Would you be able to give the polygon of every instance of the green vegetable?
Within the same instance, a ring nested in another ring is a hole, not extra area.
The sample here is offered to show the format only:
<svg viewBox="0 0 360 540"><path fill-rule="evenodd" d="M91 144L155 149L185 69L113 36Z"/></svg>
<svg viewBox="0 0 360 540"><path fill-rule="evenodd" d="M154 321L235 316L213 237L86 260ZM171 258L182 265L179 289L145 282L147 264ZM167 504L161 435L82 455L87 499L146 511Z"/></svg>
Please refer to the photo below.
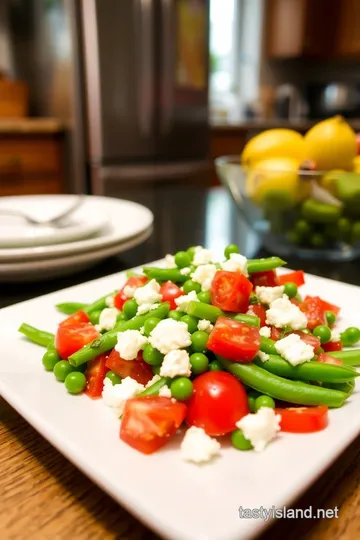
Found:
<svg viewBox="0 0 360 540"><path fill-rule="evenodd" d="M319 202L312 199L308 199L302 204L301 211L302 215L304 219L309 221L313 223L328 223L337 222L342 212L341 207Z"/></svg>
<svg viewBox="0 0 360 540"><path fill-rule="evenodd" d="M358 207L360 203L360 175L357 173L349 172L345 172L338 175L335 179L335 187L338 198L347 205L349 205L352 207Z"/></svg>
<svg viewBox="0 0 360 540"><path fill-rule="evenodd" d="M171 380L171 379L166 377L162 377L162 378L154 383L138 395L142 397L145 396L149 396L158 395L159 391L163 386L168 385L170 384ZM156 367L160 368L160 365Z"/></svg>
<svg viewBox="0 0 360 540"><path fill-rule="evenodd" d="M63 360L59 360L55 365L53 371L55 376L58 381L64 382L68 374L74 371L76 369L71 365L70 365L68 361Z"/></svg>
<svg viewBox="0 0 360 540"><path fill-rule="evenodd" d="M192 262L195 254L195 252L198 246L192 246L187 249L187 252L190 257L190 258Z"/></svg>
<svg viewBox="0 0 360 540"><path fill-rule="evenodd" d="M44 331L38 329L23 322L17 331L21 333L27 337L31 341L41 346L46 347L55 340L55 335L51 333Z"/></svg>
<svg viewBox="0 0 360 540"><path fill-rule="evenodd" d="M200 352L204 353L206 351L206 347L208 339L209 336L208 336L207 332L198 330L191 335L191 343L192 341L191 347L194 352Z"/></svg>
<svg viewBox="0 0 360 540"><path fill-rule="evenodd" d="M209 369L210 369L209 361L207 357L204 353L200 352L197 352L190 355L191 372L195 375L199 375L205 372ZM221 367L218 368L221 370ZM217 361L212 361L215 362Z"/></svg>
<svg viewBox="0 0 360 540"><path fill-rule="evenodd" d="M289 282L288 282L284 284L284 293L290 298L295 298L298 292L298 289L295 283Z"/></svg>
<svg viewBox="0 0 360 540"><path fill-rule="evenodd" d="M144 323L144 334L147 336L149 336L152 331L157 325L160 321L161 319L157 317L150 316Z"/></svg>
<svg viewBox="0 0 360 540"><path fill-rule="evenodd" d="M185 314L184 312L176 310L171 310L168 315L169 317L176 321L180 321L180 320Z"/></svg>
<svg viewBox="0 0 360 540"><path fill-rule="evenodd" d="M108 371L106 375L107 378L111 381L113 385L121 383L122 379L118 374L113 371Z"/></svg>
<svg viewBox="0 0 360 540"><path fill-rule="evenodd" d="M151 279L155 279L155 280L160 282L167 281L171 281L181 283L183 283L189 279L188 276L181 274L180 269L176 268L166 268L148 267L144 267L143 270L144 274Z"/></svg>
<svg viewBox="0 0 360 540"><path fill-rule="evenodd" d="M210 362L208 368L209 371L221 371L223 370L222 366L219 361L215 359Z"/></svg>
<svg viewBox="0 0 360 540"><path fill-rule="evenodd" d="M116 319L117 321L118 322L127 320L127 319L126 315L122 312L124 311L120 311L118 314Z"/></svg>
<svg viewBox="0 0 360 540"><path fill-rule="evenodd" d="M197 296L199 301L206 304L210 304L211 302L211 295L209 291L200 291Z"/></svg>
<svg viewBox="0 0 360 540"><path fill-rule="evenodd" d="M255 403L256 399L261 395L260 393L254 390L250 390L249 392L248 390L248 401L249 409L251 413L255 413Z"/></svg>
<svg viewBox="0 0 360 540"><path fill-rule="evenodd" d="M94 325L99 324L99 321L102 310L93 310L92 312L88 314L89 318L90 318L90 322Z"/></svg>
<svg viewBox="0 0 360 540"><path fill-rule="evenodd" d="M355 366L360 366L360 349L352 349L354 350L338 351L337 351L329 353L332 357L337 358L343 361L344 363L345 364Z"/></svg>
<svg viewBox="0 0 360 540"><path fill-rule="evenodd" d="M334 325L336 321L336 314L334 312L330 311L326 311L325 313L326 321L328 325Z"/></svg>
<svg viewBox="0 0 360 540"><path fill-rule="evenodd" d="M250 295L249 302L250 305L255 305L260 303L258 298L255 293L252 292Z"/></svg>
<svg viewBox="0 0 360 540"><path fill-rule="evenodd" d="M42 359L42 363L46 371L53 371L55 364L60 361L60 358L56 351L57 350L47 350L44 354Z"/></svg>
<svg viewBox="0 0 360 540"><path fill-rule="evenodd" d="M154 375L160 375L160 373L161 365L153 365L152 367L152 371Z"/></svg>
<svg viewBox="0 0 360 540"><path fill-rule="evenodd" d="M194 316L200 319L206 319L213 323L216 322L217 318L221 316L225 315L223 311L218 308L214 306L203 303L201 302L193 301L188 304L186 308L187 314Z"/></svg>
<svg viewBox="0 0 360 540"><path fill-rule="evenodd" d="M358 328L354 327L348 327L345 331L340 334L340 337L342 342L345 347L349 347L355 345L360 339L360 331Z"/></svg>
<svg viewBox="0 0 360 540"><path fill-rule="evenodd" d="M107 299L109 296L113 296L115 295L117 291L115 291L110 294L108 294L96 300L91 304L87 306L84 310L88 315L92 313L94 311L102 310L107 307L107 302L106 304Z"/></svg>
<svg viewBox="0 0 360 540"><path fill-rule="evenodd" d="M189 333L194 333L197 329L198 323L198 319L190 315L185 315L179 320L187 324Z"/></svg>
<svg viewBox="0 0 360 540"><path fill-rule="evenodd" d="M303 237L308 237L312 231L312 229L310 225L307 221L303 219L299 219L295 224L294 229L297 233Z"/></svg>
<svg viewBox="0 0 360 540"><path fill-rule="evenodd" d="M355 388L355 380L351 380L343 383L323 383L322 387L326 386L325 387L341 391L349 395L350 396L353 392Z"/></svg>
<svg viewBox="0 0 360 540"><path fill-rule="evenodd" d="M282 266L287 263L278 257L268 257L270 258L256 259L252 259L248 260L247 268L249 273L259 272L264 271L275 269Z"/></svg>
<svg viewBox="0 0 360 540"><path fill-rule="evenodd" d="M255 401L254 405L255 411L257 411L262 407L266 407L274 409L275 407L275 403L273 399L269 396L265 395L260 395Z"/></svg>
<svg viewBox="0 0 360 540"><path fill-rule="evenodd" d="M254 447L253 446L249 440L245 438L243 432L240 429L234 430L231 435L231 441L233 446L238 450L245 451L250 450Z"/></svg>
<svg viewBox="0 0 360 540"><path fill-rule="evenodd" d="M137 311L138 309L138 305L135 299L127 299L123 305L123 309L122 310L128 320L131 319L136 316Z"/></svg>
<svg viewBox="0 0 360 540"><path fill-rule="evenodd" d="M252 315L244 314L240 313L235 316L234 319L238 321L249 325L258 328L260 328L260 321L259 317Z"/></svg>
<svg viewBox="0 0 360 540"><path fill-rule="evenodd" d="M201 292L201 285L198 283L190 279L188 279L183 285L183 290L185 294L189 294L191 291L195 291L197 293Z"/></svg>
<svg viewBox="0 0 360 540"><path fill-rule="evenodd" d="M229 245L225 247L224 254L225 258L228 259L229 259L231 254L241 253L237 245L235 244L229 244Z"/></svg>
<svg viewBox="0 0 360 540"><path fill-rule="evenodd" d="M83 310L88 307L88 304L82 303L68 302L64 302L66 303L60 303L56 305L56 308L61 312L68 315L71 315L75 313L80 310Z"/></svg>
<svg viewBox="0 0 360 540"><path fill-rule="evenodd" d="M321 342L321 344L325 344L329 342L331 339L331 331L329 327L325 325L319 325L313 329L313 335L319 338Z"/></svg>
<svg viewBox="0 0 360 540"><path fill-rule="evenodd" d="M321 248L325 246L326 244L326 239L324 235L322 233L318 232L314 232L310 238L310 243L313 247L317 248Z"/></svg>
<svg viewBox="0 0 360 540"><path fill-rule="evenodd" d="M184 401L188 399L192 396L193 392L193 383L189 378L185 377L178 377L171 382L170 388L172 396L176 399L180 401Z"/></svg>
<svg viewBox="0 0 360 540"><path fill-rule="evenodd" d="M350 237L352 229L352 225L349 219L345 217L342 217L338 220L337 225L339 239L346 242L350 241Z"/></svg>
<svg viewBox="0 0 360 540"><path fill-rule="evenodd" d="M86 383L86 378L84 374L83 373L74 371L68 374L65 379L65 386L68 392L72 394L76 394L80 393L85 389Z"/></svg>
<svg viewBox="0 0 360 540"><path fill-rule="evenodd" d="M261 351L271 355L278 355L278 352L275 347L275 341L274 341L269 338L261 336L260 347Z"/></svg>
<svg viewBox="0 0 360 540"><path fill-rule="evenodd" d="M175 254L175 264L180 268L185 268L190 266L191 264L191 259L189 255L186 251L180 251Z"/></svg>
<svg viewBox="0 0 360 540"><path fill-rule="evenodd" d="M144 348L143 353L143 358L146 363L153 365L161 365L161 364L163 360L164 356L160 351L155 348L149 343L147 343Z"/></svg>

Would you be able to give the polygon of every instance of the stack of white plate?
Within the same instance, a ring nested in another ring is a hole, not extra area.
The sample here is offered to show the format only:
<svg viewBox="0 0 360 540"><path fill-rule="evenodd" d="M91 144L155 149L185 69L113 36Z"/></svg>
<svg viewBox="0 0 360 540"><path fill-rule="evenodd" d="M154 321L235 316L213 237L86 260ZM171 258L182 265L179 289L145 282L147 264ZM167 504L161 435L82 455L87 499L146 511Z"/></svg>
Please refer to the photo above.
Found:
<svg viewBox="0 0 360 540"><path fill-rule="evenodd" d="M45 223L73 206L79 198L75 195L37 195L35 196L5 197L0 198L0 282L33 281L67 275L77 272L93 265L101 260L129 249L145 241L152 234L153 214L149 209L134 202L107 197L83 196L80 205L58 226L50 226ZM44 223L39 225L31 223L19 216L5 214L9 211L22 213Z"/></svg>

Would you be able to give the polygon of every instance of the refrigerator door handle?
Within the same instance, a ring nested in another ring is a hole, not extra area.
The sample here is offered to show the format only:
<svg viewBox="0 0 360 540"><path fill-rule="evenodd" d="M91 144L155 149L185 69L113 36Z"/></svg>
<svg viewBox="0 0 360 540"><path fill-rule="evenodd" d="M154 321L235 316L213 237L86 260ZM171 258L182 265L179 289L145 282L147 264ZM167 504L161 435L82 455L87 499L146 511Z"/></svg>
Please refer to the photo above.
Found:
<svg viewBox="0 0 360 540"><path fill-rule="evenodd" d="M162 18L162 68L161 91L162 110L161 121L161 132L165 135L170 131L173 113L174 88L173 88L175 73L175 68L174 61L175 57L176 35L174 35L175 26L174 21L174 6L175 2L172 0L161 0L162 8L161 14Z"/></svg>
<svg viewBox="0 0 360 540"><path fill-rule="evenodd" d="M154 40L153 31L154 25L153 0L137 0L135 5L136 23L136 27L137 31L135 35L138 67L138 75L137 96L138 102L138 121L140 133L145 136L151 135L153 123L154 87Z"/></svg>

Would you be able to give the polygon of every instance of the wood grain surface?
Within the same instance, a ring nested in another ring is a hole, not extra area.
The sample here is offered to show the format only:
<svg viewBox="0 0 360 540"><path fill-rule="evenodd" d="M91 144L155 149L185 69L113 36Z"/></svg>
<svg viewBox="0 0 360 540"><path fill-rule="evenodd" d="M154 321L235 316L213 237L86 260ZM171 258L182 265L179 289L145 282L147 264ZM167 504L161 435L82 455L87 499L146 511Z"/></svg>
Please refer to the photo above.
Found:
<svg viewBox="0 0 360 540"><path fill-rule="evenodd" d="M160 538L151 532L104 493L80 472L44 439L0 397L0 540L43 540L137 539L155 540ZM294 504L293 508L307 508L310 504L314 508L339 508L339 518L318 520L314 519L278 520L261 536L261 540L287 539L326 540L354 540L360 538L360 438L358 438L304 496ZM310 455L303 459L311 459Z"/></svg>

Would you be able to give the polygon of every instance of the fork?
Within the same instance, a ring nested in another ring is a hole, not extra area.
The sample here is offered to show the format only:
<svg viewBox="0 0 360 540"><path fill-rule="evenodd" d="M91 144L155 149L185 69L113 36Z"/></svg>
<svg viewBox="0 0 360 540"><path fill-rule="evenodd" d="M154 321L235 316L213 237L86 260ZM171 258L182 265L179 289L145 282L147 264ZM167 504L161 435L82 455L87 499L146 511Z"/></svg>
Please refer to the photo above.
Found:
<svg viewBox="0 0 360 540"><path fill-rule="evenodd" d="M60 225L63 220L68 217L73 213L84 203L85 199L85 195L80 195L68 209L62 212L56 216L50 219L46 220L38 220L30 216L24 212L20 210L8 209L4 208L0 208L0 216L6 216L19 217L24 219L30 224L34 225L53 226Z"/></svg>

